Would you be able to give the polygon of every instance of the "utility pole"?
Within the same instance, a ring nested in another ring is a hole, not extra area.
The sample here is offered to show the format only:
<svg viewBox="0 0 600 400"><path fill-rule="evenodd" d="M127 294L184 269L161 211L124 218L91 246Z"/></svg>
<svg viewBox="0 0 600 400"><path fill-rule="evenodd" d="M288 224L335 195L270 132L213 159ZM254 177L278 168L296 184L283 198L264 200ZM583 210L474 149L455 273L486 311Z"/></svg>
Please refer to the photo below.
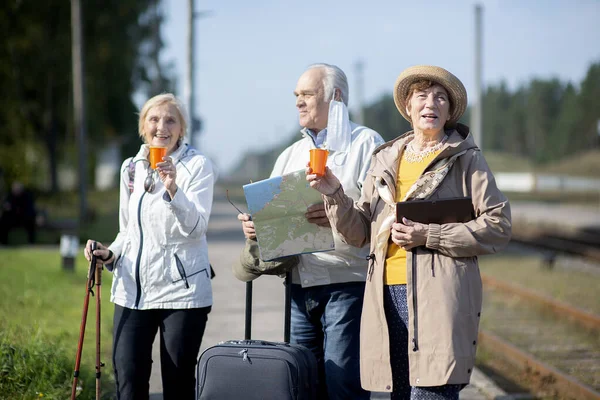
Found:
<svg viewBox="0 0 600 400"><path fill-rule="evenodd" d="M365 125L364 116L364 74L363 76L364 68L364 63L360 58L355 64L356 81L357 105L357 110L356 123L360 125Z"/></svg>
<svg viewBox="0 0 600 400"><path fill-rule="evenodd" d="M184 91L186 100L189 118L189 144L196 148L195 138L196 128L194 125L195 117L194 78L194 38L195 34L194 13L194 0L188 0L188 35L187 39L188 43L188 59L187 61L188 67Z"/></svg>
<svg viewBox="0 0 600 400"><path fill-rule="evenodd" d="M474 139L479 148L483 150L482 119L482 103L483 99L482 92L482 41L483 35L482 20L483 6L480 4L475 4L475 54L474 58L475 64L475 104L472 110L471 123Z"/></svg>
<svg viewBox="0 0 600 400"><path fill-rule="evenodd" d="M195 110L197 106L195 95L195 24L194 22L196 17L203 17L209 15L211 11L195 12L195 0L188 0L188 35L187 39L188 45L188 58L187 62L188 66L187 74L184 89L184 95L186 100L190 123L189 130L189 142L191 146L198 148L197 137L201 130L201 122L200 118L195 116Z"/></svg>
<svg viewBox="0 0 600 400"><path fill-rule="evenodd" d="M83 223L87 217L87 200L86 196L87 188L87 154L86 131L85 101L84 78L84 63L82 27L81 14L81 5L80 0L71 0L72 49L73 98L74 112L74 128L78 138L79 156L79 217L78 225L80 232Z"/></svg>
<svg viewBox="0 0 600 400"><path fill-rule="evenodd" d="M151 96L157 95L165 90L161 63L160 60L161 38L160 27L161 29L162 16L160 8L160 0L155 0L153 5L151 6L152 20L153 18L152 27L152 34L153 48L151 51L152 61L155 71L155 76L151 83Z"/></svg>

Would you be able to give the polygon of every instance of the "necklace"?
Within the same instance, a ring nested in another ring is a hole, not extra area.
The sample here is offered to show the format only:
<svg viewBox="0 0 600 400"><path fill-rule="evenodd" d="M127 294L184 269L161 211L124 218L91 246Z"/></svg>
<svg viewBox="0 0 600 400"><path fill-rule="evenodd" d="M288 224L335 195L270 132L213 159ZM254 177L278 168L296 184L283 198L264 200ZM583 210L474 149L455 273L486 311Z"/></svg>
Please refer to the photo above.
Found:
<svg viewBox="0 0 600 400"><path fill-rule="evenodd" d="M403 156L407 162L412 163L417 163L421 162L429 156L434 153L438 151L443 147L447 140L449 136L445 135L440 142L433 146L427 147L423 150L419 150L415 149L414 144L414 138L406 147Z"/></svg>

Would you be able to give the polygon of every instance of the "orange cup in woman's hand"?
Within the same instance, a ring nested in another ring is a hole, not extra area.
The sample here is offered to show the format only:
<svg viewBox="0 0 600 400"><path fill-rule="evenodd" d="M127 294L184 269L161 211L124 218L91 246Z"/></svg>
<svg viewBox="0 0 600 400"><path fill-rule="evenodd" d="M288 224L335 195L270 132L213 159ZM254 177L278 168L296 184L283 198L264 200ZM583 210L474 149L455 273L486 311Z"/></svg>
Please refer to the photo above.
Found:
<svg viewBox="0 0 600 400"><path fill-rule="evenodd" d="M310 161L309 165L313 173L322 177L325 173L325 169L328 155L328 150L319 148L310 150Z"/></svg>
<svg viewBox="0 0 600 400"><path fill-rule="evenodd" d="M149 146L149 152L150 150L149 156L150 166L152 169L156 169L156 165L158 162L162 162L162 157L166 156L166 152L167 148L165 147Z"/></svg>

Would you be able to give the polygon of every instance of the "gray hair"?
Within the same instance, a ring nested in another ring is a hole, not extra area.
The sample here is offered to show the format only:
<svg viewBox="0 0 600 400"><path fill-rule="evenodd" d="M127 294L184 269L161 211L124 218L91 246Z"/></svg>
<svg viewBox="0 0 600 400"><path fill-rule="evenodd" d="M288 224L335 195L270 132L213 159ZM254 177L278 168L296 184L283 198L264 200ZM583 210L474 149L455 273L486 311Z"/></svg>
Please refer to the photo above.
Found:
<svg viewBox="0 0 600 400"><path fill-rule="evenodd" d="M187 132L188 121L187 120L187 114L184 105L177 97L170 93L165 93L154 96L143 105L139 115L138 126L138 134L145 142L145 134L143 131L144 122L148 113L153 107L165 104L169 104L174 106L178 114L182 130L179 140L183 140Z"/></svg>
<svg viewBox="0 0 600 400"><path fill-rule="evenodd" d="M333 98L335 89L338 89L340 93L341 99L346 106L348 105L349 97L349 92L348 81L345 73L337 66L324 63L317 63L309 66L307 70L318 68L322 68L325 72L325 77L323 81L325 101L329 102Z"/></svg>

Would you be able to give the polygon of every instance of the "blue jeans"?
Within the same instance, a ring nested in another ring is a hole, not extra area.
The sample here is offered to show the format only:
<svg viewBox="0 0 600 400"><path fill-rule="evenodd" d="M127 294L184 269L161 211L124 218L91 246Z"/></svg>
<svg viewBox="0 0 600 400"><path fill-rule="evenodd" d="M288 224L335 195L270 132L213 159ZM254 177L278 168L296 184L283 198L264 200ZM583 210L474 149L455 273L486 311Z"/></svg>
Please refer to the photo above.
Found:
<svg viewBox="0 0 600 400"><path fill-rule="evenodd" d="M352 282L303 288L296 284L292 284L291 337L291 342L302 345L310 349L317 359L319 372L318 377L318 399L370 399L370 393L362 389L360 384L359 345L360 322L365 286L364 282Z"/></svg>

